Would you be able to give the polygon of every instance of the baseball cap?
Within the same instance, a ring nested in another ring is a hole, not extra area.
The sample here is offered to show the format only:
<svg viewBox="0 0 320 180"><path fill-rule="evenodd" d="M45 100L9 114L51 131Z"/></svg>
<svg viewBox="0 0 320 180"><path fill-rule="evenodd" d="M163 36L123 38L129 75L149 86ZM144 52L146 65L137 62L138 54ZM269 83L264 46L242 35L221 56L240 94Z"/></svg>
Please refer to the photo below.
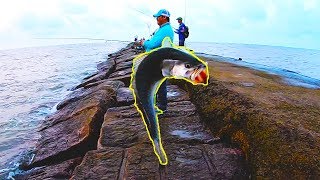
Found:
<svg viewBox="0 0 320 180"><path fill-rule="evenodd" d="M169 11L166 10L166 9L162 9L158 11L158 13L153 15L153 17L157 17L162 16L170 17L170 15Z"/></svg>
<svg viewBox="0 0 320 180"><path fill-rule="evenodd" d="M175 20L183 20L181 19L183 18L179 17Z"/></svg>

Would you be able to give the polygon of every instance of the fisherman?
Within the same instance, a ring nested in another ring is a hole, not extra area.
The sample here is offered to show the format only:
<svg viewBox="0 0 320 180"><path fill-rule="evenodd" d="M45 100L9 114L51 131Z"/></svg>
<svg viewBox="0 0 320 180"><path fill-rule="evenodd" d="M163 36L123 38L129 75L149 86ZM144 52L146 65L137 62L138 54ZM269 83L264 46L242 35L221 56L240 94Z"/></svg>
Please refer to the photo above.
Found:
<svg viewBox="0 0 320 180"><path fill-rule="evenodd" d="M184 46L185 38L184 31L185 33L186 27L185 25L182 21L182 19L183 18L179 17L175 20L178 20L179 26L178 30L177 28L175 32L176 33L179 35L179 46Z"/></svg>
<svg viewBox="0 0 320 180"><path fill-rule="evenodd" d="M147 52L151 51L151 50L156 48L161 47L162 42L165 37L169 37L172 42L173 42L174 35L171 24L170 23L170 13L166 9L162 9L157 12L159 13L154 14L153 17L155 17L159 26L159 28L150 39L145 41L143 40L141 41L141 45L143 45ZM167 81L164 81L158 90L158 106L162 111L166 111L167 107Z"/></svg>

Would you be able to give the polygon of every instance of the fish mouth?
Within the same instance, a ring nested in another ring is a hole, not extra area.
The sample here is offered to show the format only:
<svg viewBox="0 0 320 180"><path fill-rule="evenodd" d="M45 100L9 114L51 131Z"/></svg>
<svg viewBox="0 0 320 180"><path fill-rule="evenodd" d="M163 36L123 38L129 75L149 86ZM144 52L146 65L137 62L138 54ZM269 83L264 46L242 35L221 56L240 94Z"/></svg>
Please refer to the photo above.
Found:
<svg viewBox="0 0 320 180"><path fill-rule="evenodd" d="M207 76L207 72L205 68L201 68L197 69L191 74L190 79L195 83L206 83L208 75Z"/></svg>

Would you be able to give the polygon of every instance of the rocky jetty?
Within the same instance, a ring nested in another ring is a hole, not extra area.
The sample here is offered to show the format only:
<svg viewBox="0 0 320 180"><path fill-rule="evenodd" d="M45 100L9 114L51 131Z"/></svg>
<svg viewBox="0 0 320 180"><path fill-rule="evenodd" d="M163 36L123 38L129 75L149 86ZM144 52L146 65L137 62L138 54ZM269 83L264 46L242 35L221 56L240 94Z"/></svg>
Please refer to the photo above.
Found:
<svg viewBox="0 0 320 180"><path fill-rule="evenodd" d="M211 130L214 135L222 138L222 141L237 145L244 151L248 166L250 177L254 179L320 179L320 89L311 89L302 87L290 86L282 77L220 61L212 58L208 59L201 57L209 63L210 79L209 85L205 87L193 86L187 83L179 81L175 82L181 87L188 92L201 118Z"/></svg>
<svg viewBox="0 0 320 180"><path fill-rule="evenodd" d="M190 99L189 94L178 86L171 83L168 89L169 104L167 112L159 117L163 143L169 162L167 166L160 165L154 153L153 148L148 138L142 119L133 105L133 97L129 89L132 61L137 55L132 43L127 47L109 56L108 60L98 65L98 72L84 79L65 100L58 105L55 113L46 118L39 131L41 135L35 151L35 155L31 163L23 166L24 173L16 176L15 179L119 179L249 179L245 154L241 149L225 143L211 131L210 127L205 124L198 112L198 109ZM218 116L212 114L213 118Z"/></svg>

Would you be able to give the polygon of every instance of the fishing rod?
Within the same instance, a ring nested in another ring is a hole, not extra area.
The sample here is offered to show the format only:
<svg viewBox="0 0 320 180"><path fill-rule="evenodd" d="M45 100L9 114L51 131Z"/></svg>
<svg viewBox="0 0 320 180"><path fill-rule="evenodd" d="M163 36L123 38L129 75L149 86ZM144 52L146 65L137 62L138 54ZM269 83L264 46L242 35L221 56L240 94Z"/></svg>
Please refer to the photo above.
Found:
<svg viewBox="0 0 320 180"><path fill-rule="evenodd" d="M141 14L149 18L155 19L152 17L148 14L142 11L132 7L127 6L128 8L140 13Z"/></svg>
<svg viewBox="0 0 320 180"><path fill-rule="evenodd" d="M126 7L137 12L149 18L155 19L152 17L152 16L138 9L131 7L128 6ZM186 18L187 4L187 0L185 0L185 4L184 2L185 8L184 17L184 21L186 24ZM147 24L149 31L149 35L151 31L150 30L150 24ZM173 27L172 28L175 32L176 28L173 28Z"/></svg>
<svg viewBox="0 0 320 180"><path fill-rule="evenodd" d="M152 19L153 21L154 19L155 18L147 14L142 11L135 8L133 8L128 6L128 8L140 13L141 14L147 17ZM150 36L151 36L156 32L154 31L151 35L150 26L152 26L148 23L146 23L148 27ZM175 32L176 29L172 27L172 28Z"/></svg>
<svg viewBox="0 0 320 180"><path fill-rule="evenodd" d="M145 16L145 17L152 18L153 21L155 19L148 14L142 11L132 7L127 6L127 8L135 11ZM151 32L150 28L151 24L150 23L146 23L146 25L147 25L150 36L152 35Z"/></svg>
<svg viewBox="0 0 320 180"><path fill-rule="evenodd" d="M187 0L185 0L185 8L184 21L186 24L186 8L187 10L186 5Z"/></svg>

